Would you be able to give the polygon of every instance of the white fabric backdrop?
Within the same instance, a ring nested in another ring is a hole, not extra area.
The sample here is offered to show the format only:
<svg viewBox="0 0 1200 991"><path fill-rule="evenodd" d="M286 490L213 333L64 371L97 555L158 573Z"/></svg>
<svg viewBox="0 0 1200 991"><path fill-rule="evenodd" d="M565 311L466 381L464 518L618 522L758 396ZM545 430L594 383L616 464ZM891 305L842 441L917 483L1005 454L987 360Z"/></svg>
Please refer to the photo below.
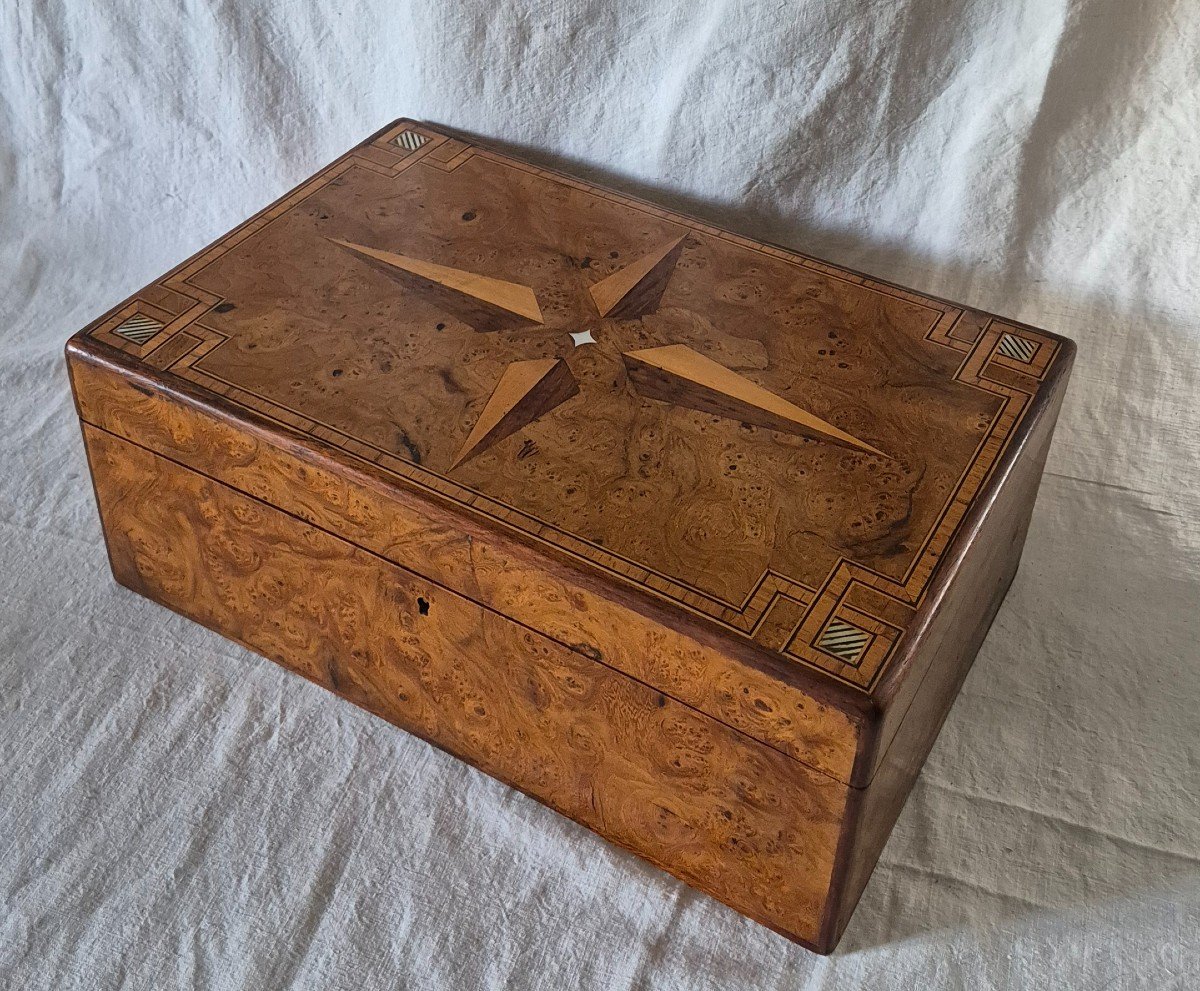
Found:
<svg viewBox="0 0 1200 991"><path fill-rule="evenodd" d="M0 9L0 979L4 988L761 988L1200 987L1200 402L1200 133L1200 18L1189 0L907 0L657 4L592 0L445 3L8 0ZM536 157L756 235L1075 337L1080 356L1019 576L875 873L839 953L824 960L796 948L474 771L111 583L60 353L68 334L284 191L368 133L401 113L457 126Z"/></svg>

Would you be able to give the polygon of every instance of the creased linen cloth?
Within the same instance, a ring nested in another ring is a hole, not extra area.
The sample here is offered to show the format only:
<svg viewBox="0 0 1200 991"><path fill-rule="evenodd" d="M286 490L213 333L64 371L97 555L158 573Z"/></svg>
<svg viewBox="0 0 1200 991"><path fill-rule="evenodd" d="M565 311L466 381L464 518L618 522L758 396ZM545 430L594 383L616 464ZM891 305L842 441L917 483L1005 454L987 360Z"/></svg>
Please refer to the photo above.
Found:
<svg viewBox="0 0 1200 991"><path fill-rule="evenodd" d="M1185 0L732 3L290 2L11 0L0 9L0 987L13 989L508 988L1200 988L1200 292L1200 11ZM717 223L1074 337L1081 350L1019 575L893 835L839 951L826 960L803 951L473 770L114 584L109 577L60 350L70 332L281 194L366 134L401 114L441 122Z"/></svg>

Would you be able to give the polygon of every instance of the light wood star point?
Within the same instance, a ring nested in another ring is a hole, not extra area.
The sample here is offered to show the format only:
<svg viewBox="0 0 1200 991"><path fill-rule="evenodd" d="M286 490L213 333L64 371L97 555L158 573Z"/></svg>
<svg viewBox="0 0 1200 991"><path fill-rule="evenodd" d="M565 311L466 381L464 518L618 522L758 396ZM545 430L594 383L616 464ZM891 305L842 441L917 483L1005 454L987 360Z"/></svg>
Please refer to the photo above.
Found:
<svg viewBox="0 0 1200 991"><path fill-rule="evenodd" d="M578 393L579 384L565 362L559 357L513 362L506 367L472 429L450 466L452 471L497 443L541 417Z"/></svg>
<svg viewBox="0 0 1200 991"><path fill-rule="evenodd" d="M536 295L530 287L339 239L328 238L335 244L400 282L412 285L433 296L448 310L465 323L482 332L541 325L543 317Z"/></svg>
<svg viewBox="0 0 1200 991"><path fill-rule="evenodd" d="M786 433L811 437L886 458L882 451L810 413L685 345L675 344L626 352L623 356L628 374L639 394L646 397L703 412L707 412Z"/></svg>
<svg viewBox="0 0 1200 991"><path fill-rule="evenodd" d="M634 319L656 311L684 246L685 236L680 236L657 247L591 287L589 291L601 317L616 319Z"/></svg>

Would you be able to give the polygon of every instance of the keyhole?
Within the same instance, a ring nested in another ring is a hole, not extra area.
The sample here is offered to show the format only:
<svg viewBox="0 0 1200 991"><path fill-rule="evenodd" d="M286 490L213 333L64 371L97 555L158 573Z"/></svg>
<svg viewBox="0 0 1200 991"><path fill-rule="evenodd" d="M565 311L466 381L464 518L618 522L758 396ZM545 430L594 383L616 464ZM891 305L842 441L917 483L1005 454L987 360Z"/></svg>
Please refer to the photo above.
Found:
<svg viewBox="0 0 1200 991"><path fill-rule="evenodd" d="M423 616L428 615L430 606L429 601L423 597L418 597L417 602L419 614Z"/></svg>

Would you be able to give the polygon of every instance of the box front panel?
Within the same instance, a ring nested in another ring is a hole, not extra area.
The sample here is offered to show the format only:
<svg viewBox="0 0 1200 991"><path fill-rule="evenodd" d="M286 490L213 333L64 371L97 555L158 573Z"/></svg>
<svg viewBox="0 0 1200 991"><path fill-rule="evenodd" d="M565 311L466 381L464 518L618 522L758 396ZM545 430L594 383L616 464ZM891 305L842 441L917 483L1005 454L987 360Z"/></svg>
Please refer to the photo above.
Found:
<svg viewBox="0 0 1200 991"><path fill-rule="evenodd" d="M743 913L793 938L823 948L822 928L847 792L846 786L598 662L376 555L249 496L86 424L84 432L114 571L121 583L224 634L502 779Z"/></svg>
<svg viewBox="0 0 1200 991"><path fill-rule="evenodd" d="M461 593L644 683L842 781L849 781L858 745L858 726L845 712L763 669L731 659L723 649L688 636L639 609L601 593L581 576L506 541L423 499L409 496L346 464L332 461L308 445L182 400L135 373L74 354L70 370L83 420L262 500Z"/></svg>

